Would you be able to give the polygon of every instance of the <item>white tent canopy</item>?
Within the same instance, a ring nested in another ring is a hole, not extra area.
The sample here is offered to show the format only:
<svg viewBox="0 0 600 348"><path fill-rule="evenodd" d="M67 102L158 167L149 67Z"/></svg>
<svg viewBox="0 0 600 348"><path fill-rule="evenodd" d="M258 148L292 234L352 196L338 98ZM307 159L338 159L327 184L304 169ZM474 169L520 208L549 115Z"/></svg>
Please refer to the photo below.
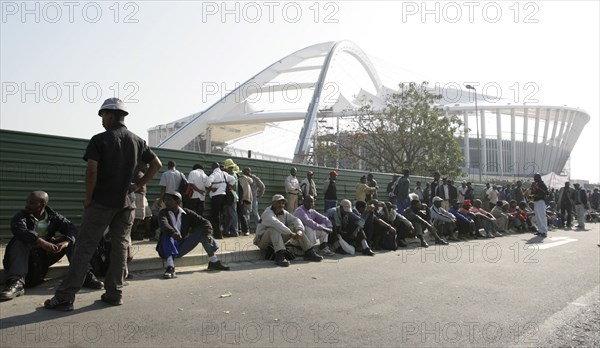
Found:
<svg viewBox="0 0 600 348"><path fill-rule="evenodd" d="M558 189L564 187L565 182L569 181L569 177L567 176L561 176L553 172L551 172L547 174L542 176L542 179L549 189L551 188Z"/></svg>

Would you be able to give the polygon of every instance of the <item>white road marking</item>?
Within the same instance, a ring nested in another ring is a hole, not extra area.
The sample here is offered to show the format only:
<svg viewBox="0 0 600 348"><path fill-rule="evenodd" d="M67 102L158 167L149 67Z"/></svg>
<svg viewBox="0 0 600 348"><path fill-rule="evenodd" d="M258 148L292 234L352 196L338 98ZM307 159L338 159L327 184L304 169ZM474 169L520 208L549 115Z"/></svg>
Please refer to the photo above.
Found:
<svg viewBox="0 0 600 348"><path fill-rule="evenodd" d="M558 246L573 242L578 240L568 237L551 237L551 238L544 240L546 241L550 240L553 242L547 243L538 243L532 244L527 248L535 248L540 250L547 249Z"/></svg>

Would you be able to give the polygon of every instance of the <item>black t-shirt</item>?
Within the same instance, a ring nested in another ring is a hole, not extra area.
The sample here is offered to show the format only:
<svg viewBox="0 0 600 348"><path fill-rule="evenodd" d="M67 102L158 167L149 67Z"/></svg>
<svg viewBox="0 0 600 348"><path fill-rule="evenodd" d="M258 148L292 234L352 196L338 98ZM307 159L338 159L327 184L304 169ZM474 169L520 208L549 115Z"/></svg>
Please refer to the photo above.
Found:
<svg viewBox="0 0 600 348"><path fill-rule="evenodd" d="M102 133L96 135L89 141L83 160L94 160L98 162L98 173L96 185L92 197L94 201L106 206L116 208L122 208L128 206L126 196L129 192L129 187L136 173L136 166L139 160L149 164L156 156L143 139L131 132L123 125L117 125Z"/></svg>

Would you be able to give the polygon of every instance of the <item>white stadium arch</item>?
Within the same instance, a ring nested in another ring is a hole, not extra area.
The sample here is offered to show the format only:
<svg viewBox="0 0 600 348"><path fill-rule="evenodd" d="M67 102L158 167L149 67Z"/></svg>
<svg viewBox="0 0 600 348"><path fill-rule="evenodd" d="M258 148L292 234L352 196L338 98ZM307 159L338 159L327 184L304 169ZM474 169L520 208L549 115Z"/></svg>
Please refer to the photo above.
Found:
<svg viewBox="0 0 600 348"><path fill-rule="evenodd" d="M151 146L206 152L222 151L228 143L264 132L268 126L278 122L298 121L303 124L298 136L293 154L281 155L254 153L254 157L298 163L311 163L312 146L318 124L326 119L338 119L351 114L368 99L375 109L383 108L388 95L398 90L383 86L377 71L368 56L356 45L348 40L316 44L297 51L272 64L231 91L207 109L171 123L156 126L149 130L149 142ZM590 116L585 112L575 108L545 105L512 105L502 102L486 103L487 97L460 89L452 90L447 94L459 96L449 101L442 99L438 106L444 109L447 114L456 114L464 120L464 128L460 135L465 136L462 145L465 161L463 168L468 173L501 176L529 176L536 172L562 172L573 148ZM350 75L361 73L365 76L362 83L367 84L356 91L346 92L340 83L328 84L337 76L331 76L331 67L342 59L351 59L356 64ZM301 97L295 98L285 98L291 92ZM475 99L479 102L478 107L473 103ZM333 86L333 93L327 89ZM475 128L479 129L477 138Z"/></svg>

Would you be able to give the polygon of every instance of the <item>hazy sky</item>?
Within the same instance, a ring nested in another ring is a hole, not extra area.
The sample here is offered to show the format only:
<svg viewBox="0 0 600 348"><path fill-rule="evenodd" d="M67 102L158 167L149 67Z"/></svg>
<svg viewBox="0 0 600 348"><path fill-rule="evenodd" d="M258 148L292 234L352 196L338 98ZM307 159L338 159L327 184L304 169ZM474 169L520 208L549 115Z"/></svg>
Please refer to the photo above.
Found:
<svg viewBox="0 0 600 348"><path fill-rule="evenodd" d="M393 70L400 75L420 77L434 84L475 82L500 86L500 96L517 104L534 99L545 105L565 105L585 110L591 118L571 155L572 178L600 182L600 124L599 120L600 72L600 9L598 1L459 1L455 2L389 1L224 2L158 1L37 2L1 1L0 71L2 84L0 128L81 138L87 138L103 130L96 112L104 99L117 95L127 102L131 113L126 122L130 129L145 139L149 128L201 111L214 102L221 92L245 81L272 63L301 48L325 41L349 40L361 47L378 66L389 66L381 74L389 78ZM219 85L219 93L210 96L205 89L207 84Z"/></svg>

